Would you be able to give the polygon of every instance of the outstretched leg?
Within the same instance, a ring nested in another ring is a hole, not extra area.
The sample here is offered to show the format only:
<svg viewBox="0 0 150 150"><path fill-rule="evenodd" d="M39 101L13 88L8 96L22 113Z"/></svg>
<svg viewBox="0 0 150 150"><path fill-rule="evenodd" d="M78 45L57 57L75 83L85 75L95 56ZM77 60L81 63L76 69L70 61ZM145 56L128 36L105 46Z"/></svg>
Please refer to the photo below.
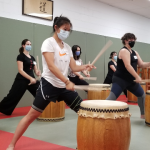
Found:
<svg viewBox="0 0 150 150"><path fill-rule="evenodd" d="M137 96L138 100L138 105L140 109L141 114L141 118L144 119L145 117L145 113L144 108L145 110L144 106L145 108L145 94L143 89L139 83L136 83L132 85L133 86L128 87L128 90L136 96Z"/></svg>
<svg viewBox="0 0 150 150"><path fill-rule="evenodd" d="M14 148L16 144L16 143L23 134L27 129L30 124L41 114L41 112L34 110L36 109L31 108L27 115L20 121L17 127L13 138L10 144L7 149L8 150L14 150Z"/></svg>
<svg viewBox="0 0 150 150"><path fill-rule="evenodd" d="M110 94L106 99L107 100L116 100L122 92L123 91L121 87L116 83L113 83L112 86Z"/></svg>

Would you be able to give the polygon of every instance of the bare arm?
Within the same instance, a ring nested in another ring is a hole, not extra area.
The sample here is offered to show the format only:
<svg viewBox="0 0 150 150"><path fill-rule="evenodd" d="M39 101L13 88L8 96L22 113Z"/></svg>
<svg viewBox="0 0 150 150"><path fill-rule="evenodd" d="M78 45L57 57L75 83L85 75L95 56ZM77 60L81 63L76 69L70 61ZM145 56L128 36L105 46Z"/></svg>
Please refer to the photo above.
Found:
<svg viewBox="0 0 150 150"><path fill-rule="evenodd" d="M122 49L119 53L119 58L123 60L125 66L129 73L136 78L139 78L139 76L131 65L130 62L130 52L124 49Z"/></svg>
<svg viewBox="0 0 150 150"><path fill-rule="evenodd" d="M150 62L143 62L139 54L137 54L139 53L135 51L138 59L138 66L142 68L145 68L150 67Z"/></svg>
<svg viewBox="0 0 150 150"><path fill-rule="evenodd" d="M78 72L82 71L86 69L87 65L82 65L80 66L76 65L76 63L73 57L71 57L70 62L70 67L73 72Z"/></svg>
<svg viewBox="0 0 150 150"><path fill-rule="evenodd" d="M81 71L84 75L89 77L90 75L89 73L88 75L86 70L83 70ZM77 72L73 72L74 74L82 78L83 78L83 76ZM81 61L81 67L83 64L82 59Z"/></svg>
<svg viewBox="0 0 150 150"><path fill-rule="evenodd" d="M73 72L76 76L79 76L82 75L77 72Z"/></svg>
<svg viewBox="0 0 150 150"><path fill-rule="evenodd" d="M114 66L115 65L110 65L110 67L115 73L116 69Z"/></svg>

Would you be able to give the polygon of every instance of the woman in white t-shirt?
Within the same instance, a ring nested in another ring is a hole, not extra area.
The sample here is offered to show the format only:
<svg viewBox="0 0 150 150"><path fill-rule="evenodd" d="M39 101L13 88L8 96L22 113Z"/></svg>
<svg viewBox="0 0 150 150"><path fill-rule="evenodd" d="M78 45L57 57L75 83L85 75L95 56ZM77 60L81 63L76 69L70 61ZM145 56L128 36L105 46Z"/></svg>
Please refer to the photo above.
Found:
<svg viewBox="0 0 150 150"><path fill-rule="evenodd" d="M45 40L42 45L41 49L42 57L43 70L42 77L40 83L40 85L37 91L35 99L33 103L32 107L27 115L22 119L18 125L13 138L10 144L7 149L8 150L14 150L16 143L29 126L43 111L46 107L51 101L56 102L57 99L59 101L64 100L68 106L76 112L79 110L80 104L82 100L76 91L74 91L74 84L67 79L69 65L73 72L78 72L86 69L90 70L96 67L89 65L84 65L78 66L74 60L71 49L69 45L63 42L69 35L70 31L71 31L72 25L69 19L61 16L62 17L55 17L53 27L54 33L53 37L51 37Z"/></svg>
<svg viewBox="0 0 150 150"><path fill-rule="evenodd" d="M73 72L71 68L69 68L69 72L68 76L71 82L72 82L76 85L89 85L89 83L87 83L87 82L83 80L83 77L81 73L82 72L85 76L90 77L90 75L86 73L88 72L84 70L79 72ZM81 59L80 58L82 52L81 51L81 47L77 45L74 45L72 48L73 57L74 57L76 64L76 65L80 66L84 64L83 63Z"/></svg>

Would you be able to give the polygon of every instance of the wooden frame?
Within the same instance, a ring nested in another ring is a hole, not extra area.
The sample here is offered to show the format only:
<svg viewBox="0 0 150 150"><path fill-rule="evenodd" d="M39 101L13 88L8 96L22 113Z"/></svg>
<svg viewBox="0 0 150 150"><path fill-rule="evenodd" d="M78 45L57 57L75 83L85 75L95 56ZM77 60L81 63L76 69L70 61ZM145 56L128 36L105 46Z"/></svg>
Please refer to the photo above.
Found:
<svg viewBox="0 0 150 150"><path fill-rule="evenodd" d="M28 16L32 17L39 18L52 21L53 19L53 1L51 0L22 0L22 14Z"/></svg>

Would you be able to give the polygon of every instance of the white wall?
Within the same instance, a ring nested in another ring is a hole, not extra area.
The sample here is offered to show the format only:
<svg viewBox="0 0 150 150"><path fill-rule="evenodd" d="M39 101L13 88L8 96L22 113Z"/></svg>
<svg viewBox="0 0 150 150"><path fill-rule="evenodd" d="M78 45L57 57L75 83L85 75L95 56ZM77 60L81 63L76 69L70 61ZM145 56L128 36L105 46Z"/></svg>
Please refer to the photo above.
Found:
<svg viewBox="0 0 150 150"><path fill-rule="evenodd" d="M150 19L119 9L110 6L97 1L91 0L54 0L54 17L59 15L62 14L70 18L73 24L73 29L79 31L96 34L108 36L112 37L121 38L122 35L127 32L131 32L135 34L137 37L139 42L150 43ZM0 0L0 16L3 17L20 20L30 22L47 25L52 26L52 21L47 21L22 15L22 0Z"/></svg>

